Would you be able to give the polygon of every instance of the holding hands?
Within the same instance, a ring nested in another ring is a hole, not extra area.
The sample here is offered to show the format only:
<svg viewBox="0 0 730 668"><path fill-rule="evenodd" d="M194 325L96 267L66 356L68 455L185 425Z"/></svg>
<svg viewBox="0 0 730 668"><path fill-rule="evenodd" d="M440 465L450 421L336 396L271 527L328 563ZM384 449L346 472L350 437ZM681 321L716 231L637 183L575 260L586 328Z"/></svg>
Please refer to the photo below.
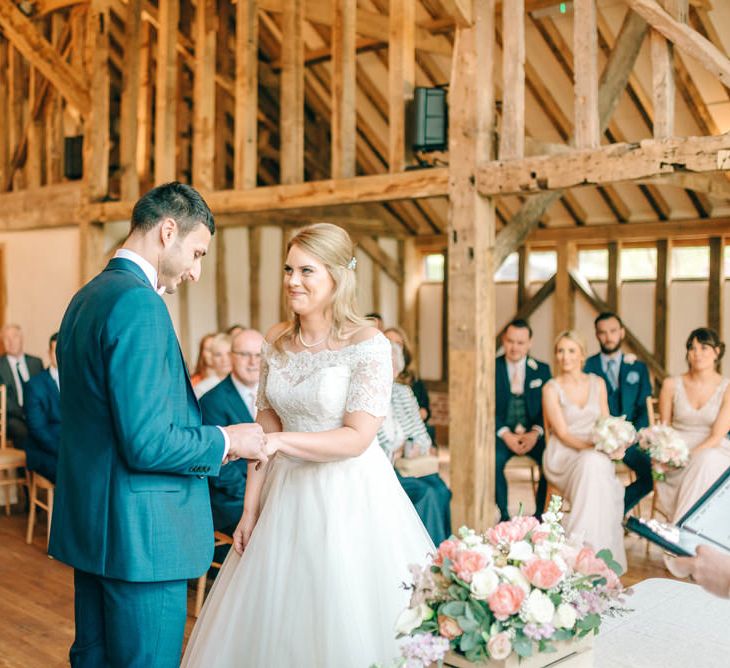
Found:
<svg viewBox="0 0 730 668"><path fill-rule="evenodd" d="M262 427L257 423L247 423L227 426L225 430L230 438L230 447L226 458L226 462L244 459L257 462L257 469L266 462L275 453L277 448L275 442L264 434Z"/></svg>

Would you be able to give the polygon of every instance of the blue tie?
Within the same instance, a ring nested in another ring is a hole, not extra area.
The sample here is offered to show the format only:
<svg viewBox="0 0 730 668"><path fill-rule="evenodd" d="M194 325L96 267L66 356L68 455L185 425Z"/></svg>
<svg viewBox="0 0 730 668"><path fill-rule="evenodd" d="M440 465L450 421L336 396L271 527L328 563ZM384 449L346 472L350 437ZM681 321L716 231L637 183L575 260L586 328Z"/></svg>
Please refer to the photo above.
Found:
<svg viewBox="0 0 730 668"><path fill-rule="evenodd" d="M618 382L617 363L615 359L609 359L607 362L607 374L610 385L612 391L616 391L618 386Z"/></svg>

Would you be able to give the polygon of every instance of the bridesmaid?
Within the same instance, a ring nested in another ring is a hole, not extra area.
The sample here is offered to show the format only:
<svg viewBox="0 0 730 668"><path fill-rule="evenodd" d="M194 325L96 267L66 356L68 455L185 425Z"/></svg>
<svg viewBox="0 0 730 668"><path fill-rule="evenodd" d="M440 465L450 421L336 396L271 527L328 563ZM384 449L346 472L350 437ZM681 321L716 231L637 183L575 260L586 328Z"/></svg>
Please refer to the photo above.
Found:
<svg viewBox="0 0 730 668"><path fill-rule="evenodd" d="M689 464L684 468L667 472L665 481L657 483L658 507L674 522L680 519L730 465L730 442L727 437L730 426L730 380L723 378L718 371L725 347L715 330L703 327L691 331L686 343L686 356L688 371L683 375L666 379L660 392L659 407L661 421L677 430L690 449L691 455Z"/></svg>
<svg viewBox="0 0 730 668"><path fill-rule="evenodd" d="M598 418L609 414L605 383L598 376L582 372L586 356L585 344L576 331L565 331L558 336L555 343L557 374L543 388L543 412L549 436L543 462L546 477L570 502L571 511L566 515L565 528L567 534L578 534L597 551L608 548L624 571L627 565L622 526L624 489L616 476L614 463L607 455L595 450L589 434Z"/></svg>

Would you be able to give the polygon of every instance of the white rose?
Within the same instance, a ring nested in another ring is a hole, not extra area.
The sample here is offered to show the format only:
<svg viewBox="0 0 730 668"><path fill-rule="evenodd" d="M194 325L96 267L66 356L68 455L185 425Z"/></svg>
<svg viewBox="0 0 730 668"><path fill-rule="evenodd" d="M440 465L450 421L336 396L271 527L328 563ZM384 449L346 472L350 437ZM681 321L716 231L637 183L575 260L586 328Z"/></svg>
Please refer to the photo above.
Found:
<svg viewBox="0 0 730 668"><path fill-rule="evenodd" d="M471 532L461 537L462 542L467 548L472 549L479 545L483 544L483 540L481 536L472 531Z"/></svg>
<svg viewBox="0 0 730 668"><path fill-rule="evenodd" d="M490 658L499 661L506 659L512 652L512 645L509 636L506 632L501 632L492 636L489 640L487 646Z"/></svg>
<svg viewBox="0 0 730 668"><path fill-rule="evenodd" d="M526 595L530 593L531 587L528 581L519 568L512 566L506 566L499 569L498 570L499 575L509 583L520 587L524 591Z"/></svg>
<svg viewBox="0 0 730 668"><path fill-rule="evenodd" d="M511 545L509 554L508 555L508 559L523 562L529 560L533 554L532 546L527 541L517 541Z"/></svg>
<svg viewBox="0 0 730 668"><path fill-rule="evenodd" d="M555 611L555 607L548 595L538 589L534 589L529 595L523 606L528 621L538 624L547 624L552 622Z"/></svg>
<svg viewBox="0 0 730 668"><path fill-rule="evenodd" d="M554 627L559 628L571 629L574 627L577 617L575 608L571 605L566 603L561 603L556 610L552 623Z"/></svg>
<svg viewBox="0 0 730 668"><path fill-rule="evenodd" d="M473 574L470 589L475 598L479 600L486 600L493 592L499 584L499 578L493 569L486 568Z"/></svg>
<svg viewBox="0 0 730 668"><path fill-rule="evenodd" d="M429 619L433 616L433 612L429 606L424 603L422 603L415 607L406 609L400 614L395 626L396 633L404 635L407 635L420 626L423 621Z"/></svg>

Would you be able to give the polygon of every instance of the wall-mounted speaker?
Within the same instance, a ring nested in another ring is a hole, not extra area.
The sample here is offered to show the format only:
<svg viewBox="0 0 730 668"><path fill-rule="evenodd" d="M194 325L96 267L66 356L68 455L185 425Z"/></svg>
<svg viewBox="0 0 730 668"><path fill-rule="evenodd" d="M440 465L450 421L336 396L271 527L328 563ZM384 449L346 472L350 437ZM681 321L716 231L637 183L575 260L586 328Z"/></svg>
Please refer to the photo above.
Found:
<svg viewBox="0 0 730 668"><path fill-rule="evenodd" d="M446 150L448 141L447 130L447 115L446 92L445 88L437 88L415 87L412 111L412 124L411 145L414 151L441 151Z"/></svg>
<svg viewBox="0 0 730 668"><path fill-rule="evenodd" d="M77 180L83 178L83 134L76 136L64 137L64 175L66 179Z"/></svg>

